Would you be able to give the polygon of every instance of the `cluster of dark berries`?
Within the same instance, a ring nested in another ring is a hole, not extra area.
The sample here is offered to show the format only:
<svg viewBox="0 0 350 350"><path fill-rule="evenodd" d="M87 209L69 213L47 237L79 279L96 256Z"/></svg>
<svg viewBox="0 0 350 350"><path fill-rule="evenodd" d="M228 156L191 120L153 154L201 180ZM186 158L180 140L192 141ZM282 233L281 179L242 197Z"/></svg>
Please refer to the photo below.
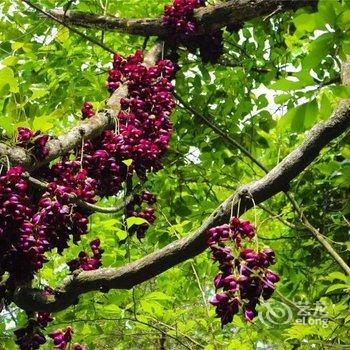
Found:
<svg viewBox="0 0 350 350"><path fill-rule="evenodd" d="M41 160L47 157L49 153L49 151L46 144L49 139L49 135L43 134L39 131L34 132L27 128L23 127L19 127L17 130L18 134L17 135L17 145L23 147L30 151L33 156L36 160Z"/></svg>
<svg viewBox="0 0 350 350"><path fill-rule="evenodd" d="M100 248L100 241L99 239L95 239L89 243L91 249L93 254L91 257L85 252L80 252L77 259L72 260L67 263L69 267L71 272L72 272L78 269L83 269L81 270L88 271L98 269L102 264L101 260L103 251L104 250Z"/></svg>
<svg viewBox="0 0 350 350"><path fill-rule="evenodd" d="M269 248L265 248L259 252L242 246L242 239L246 239L250 241L255 235L255 227L249 222L233 217L228 226L227 224L212 228L208 230L208 238L207 243L212 251L213 260L219 263L219 267L220 271L214 279L215 290L222 289L222 291L216 294L209 302L216 307L216 315L221 318L222 326L233 321L233 316L239 312L241 306L243 310L245 319L251 322L257 314L256 307L259 303L261 297L265 300L269 299L273 294L275 287L275 283L279 281L279 276L274 272L268 269L270 265L275 263L275 254L273 250ZM227 247L225 243L230 241L234 242L237 252L237 256L235 257L231 248Z"/></svg>
<svg viewBox="0 0 350 350"><path fill-rule="evenodd" d="M174 0L173 5L166 5L164 9L164 13L162 20L163 25L170 27L173 31L173 34L167 38L168 45L174 52L179 45L183 45L192 53L196 53L198 48L203 62L210 62L214 63L218 61L223 52L222 35L222 30L215 30L208 34L197 34L198 27L194 17L194 9L205 6L205 0Z"/></svg>
<svg viewBox="0 0 350 350"><path fill-rule="evenodd" d="M46 342L46 339L42 331L53 319L49 313L43 312L38 312L36 315L36 319L30 319L27 324L27 326L16 330L14 333L16 337L16 343L19 347L20 350L36 350L40 348L40 346Z"/></svg>
<svg viewBox="0 0 350 350"><path fill-rule="evenodd" d="M135 195L132 201L128 205L126 209L126 217L139 217L144 219L148 222L140 225L134 225L128 228L130 235L136 233L137 238L140 240L145 237L145 233L151 224L153 224L156 218L154 208L149 206L156 204L156 197L151 193L146 191L139 195ZM143 203L150 205L145 208L141 208Z"/></svg>
<svg viewBox="0 0 350 350"><path fill-rule="evenodd" d="M95 112L93 110L93 105L89 102L84 102L82 109L81 108L82 118L84 119L93 117L95 114Z"/></svg>
<svg viewBox="0 0 350 350"><path fill-rule="evenodd" d="M116 126L114 130L106 130L99 138L87 141L83 148L83 168L87 170L89 177L96 179L97 183L97 193L100 197L115 195L121 190L122 183L135 172L141 180L145 181L147 172L161 169L161 158L168 148L172 127L169 117L171 112L176 105L172 97L173 86L170 81L174 73L174 68L170 61L160 60L154 66L146 67L143 63L143 52L139 51L125 59L116 53L113 58L113 67L109 72L107 88L112 94L122 83L128 86L128 96L121 99L121 110L116 118ZM124 161L131 160L131 165L127 166Z"/></svg>

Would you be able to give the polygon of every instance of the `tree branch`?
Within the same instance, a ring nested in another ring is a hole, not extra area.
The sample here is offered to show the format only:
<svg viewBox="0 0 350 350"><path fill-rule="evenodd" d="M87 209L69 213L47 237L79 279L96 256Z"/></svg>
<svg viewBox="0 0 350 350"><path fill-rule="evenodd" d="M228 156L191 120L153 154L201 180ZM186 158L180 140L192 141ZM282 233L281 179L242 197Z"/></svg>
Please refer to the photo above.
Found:
<svg viewBox="0 0 350 350"><path fill-rule="evenodd" d="M241 214L253 207L253 198L255 204L259 204L288 187L289 182L299 175L317 156L322 148L345 131L350 125L350 101L342 100L328 121L319 123L310 130L303 143L292 152L262 178L247 185L241 187L221 204L204 222L200 228L192 234L176 241L149 255L119 268L103 268L98 270L82 272L68 277L53 296L44 296L41 291L25 286L17 288L13 296L13 300L17 305L25 310L46 311L57 311L62 310L78 302L79 295L90 291L101 291L106 292L110 289L127 289L156 276L174 266L201 253L207 248L206 241L206 233L209 228L229 221L231 209L236 210L240 201Z"/></svg>
<svg viewBox="0 0 350 350"><path fill-rule="evenodd" d="M233 138L226 132L216 125L207 117L195 109L178 94L175 91L173 94L175 98L179 101L184 108L185 109L196 117L200 119L203 123L207 125L229 145L237 148L254 163L262 170L266 173L268 172L268 169L258 160L243 146ZM210 119L214 119L214 117L209 114Z"/></svg>
<svg viewBox="0 0 350 350"><path fill-rule="evenodd" d="M320 232L311 224L296 201L293 197L289 198L293 206L298 213L305 228L311 232L314 236L323 246L334 259L342 268L345 272L346 274L350 276L350 268L347 264L341 257L334 249L332 246Z"/></svg>
<svg viewBox="0 0 350 350"><path fill-rule="evenodd" d="M231 0L213 6L197 9L194 16L198 25L197 34L203 34L228 25L239 26L244 22L258 17L267 16L279 12L297 9L308 5L313 6L318 1L310 0ZM173 34L172 29L162 25L161 18L153 19L149 18L137 19L129 19L85 13L76 11L69 11L65 12L62 8L49 11L51 15L60 20L70 24L84 27L97 28L105 30L112 30L133 35L166 37Z"/></svg>
<svg viewBox="0 0 350 350"><path fill-rule="evenodd" d="M61 156L65 155L77 145L81 144L83 138L85 140L92 139L100 135L105 129L112 128L115 122L115 118L120 108L120 99L127 96L128 92L126 86L122 85L110 97L107 102L108 109L102 109L92 118L81 121L66 133L55 138L50 139L45 146L49 152L48 156L44 159L40 161L36 161L32 158L31 154L21 147L11 146L0 142L0 157L7 157L12 165L17 164L21 164L29 171L39 168L54 159ZM144 58L145 65L150 65L156 62L161 52L163 46L162 42L157 42Z"/></svg>
<svg viewBox="0 0 350 350"><path fill-rule="evenodd" d="M70 203L73 203L84 209L88 210L90 212L98 212L108 214L110 214L118 212L125 208L132 200L134 198L134 194L127 196L123 202L116 206L110 207L101 207L84 201L72 193L68 194L68 199ZM45 182L37 179L31 176L27 173L24 173L23 176L30 184L39 189L46 191L49 185Z"/></svg>
<svg viewBox="0 0 350 350"><path fill-rule="evenodd" d="M5 143L0 142L0 156L7 157L12 165L17 164L23 164L27 170L32 170L38 168L54 159L67 153L82 141L82 136L86 140L97 136L105 129L113 126L114 122L114 117L119 109L119 104L114 99L109 101L109 105L114 109L106 109L99 111L95 117L81 122L67 133L49 141L46 145L49 151L49 155L45 160L38 162L34 162L30 154L20 147L14 147L10 146ZM286 11L295 9L309 5L314 5L318 1L310 0L271 0L267 2L264 0L232 0L228 2L196 10L195 17L199 25L198 33L200 33L224 26L228 24L237 24L260 16L267 15L279 8ZM121 19L77 12L58 10L44 11L44 15L49 15L62 24L71 24L104 29L110 29L122 31L131 34L135 34L147 36L155 35L160 37L166 36L170 33L168 29L162 25L160 19L138 19L134 20ZM119 98L125 97L126 93L125 89L118 89ZM26 3L32 5L29 0L25 0ZM34 9L41 10L36 5Z"/></svg>

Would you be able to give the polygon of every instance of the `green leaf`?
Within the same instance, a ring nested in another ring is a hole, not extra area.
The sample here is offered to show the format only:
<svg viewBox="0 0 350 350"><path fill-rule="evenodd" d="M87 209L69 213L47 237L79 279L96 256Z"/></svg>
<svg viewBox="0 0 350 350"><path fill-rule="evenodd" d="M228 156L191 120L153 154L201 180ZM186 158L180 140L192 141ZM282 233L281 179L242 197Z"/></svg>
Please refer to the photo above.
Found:
<svg viewBox="0 0 350 350"><path fill-rule="evenodd" d="M333 110L333 108L332 104L328 95L328 93L322 93L320 98L319 105L319 115L320 119L324 120L328 118L331 114Z"/></svg>
<svg viewBox="0 0 350 350"><path fill-rule="evenodd" d="M337 24L341 29L345 31L349 29L350 27L350 10L345 10L347 11L342 12L340 16L339 16L337 20Z"/></svg>
<svg viewBox="0 0 350 350"><path fill-rule="evenodd" d="M318 5L318 10L320 15L324 21L332 26L336 25L336 21L337 15L335 9L336 7L340 8L340 4L336 1L323 0L319 0Z"/></svg>
<svg viewBox="0 0 350 350"><path fill-rule="evenodd" d="M331 91L332 92L334 96L341 98L350 98L350 87L344 86L332 86L334 87L329 87L329 91Z"/></svg>
<svg viewBox="0 0 350 350"><path fill-rule="evenodd" d="M291 94L280 94L282 95L278 95L274 97L274 102L277 104L282 104L286 102L292 98Z"/></svg>
<svg viewBox="0 0 350 350"><path fill-rule="evenodd" d="M58 32L56 38L60 43L65 43L69 38L69 29L64 27L61 27Z"/></svg>
<svg viewBox="0 0 350 350"><path fill-rule="evenodd" d="M148 221L142 218L136 217L130 217L126 219L127 227L130 228L131 226L136 225L149 224Z"/></svg>
<svg viewBox="0 0 350 350"><path fill-rule="evenodd" d="M12 50L17 50L23 47L24 47L25 43L21 42L13 42L11 45Z"/></svg>
<svg viewBox="0 0 350 350"><path fill-rule="evenodd" d="M4 68L0 70L0 90L5 86L8 84L10 88L10 92L16 93L20 91L19 90L17 79L15 78L13 70L9 67L4 67Z"/></svg>
<svg viewBox="0 0 350 350"><path fill-rule="evenodd" d="M312 32L317 29L323 27L325 23L324 22L321 16L317 13L306 14L308 13L302 13L294 18L293 21L298 31L302 32L303 33L308 32Z"/></svg>
<svg viewBox="0 0 350 350"><path fill-rule="evenodd" d="M109 314L112 314L117 315L121 314L121 308L114 304L107 304L109 305L104 305L103 308L103 312L105 312Z"/></svg>
<svg viewBox="0 0 350 350"><path fill-rule="evenodd" d="M158 291L156 291L146 295L144 298L147 300L171 300L171 297L170 297L162 292Z"/></svg>
<svg viewBox="0 0 350 350"><path fill-rule="evenodd" d="M14 134L16 128L15 127L13 123L10 118L5 116L1 116L0 119L0 127L4 129L5 130L7 135L9 136L13 134Z"/></svg>
<svg viewBox="0 0 350 350"><path fill-rule="evenodd" d="M349 287L345 284L333 284L335 285L331 285L327 290L326 293L329 293L336 290L340 289L344 290L348 288Z"/></svg>
<svg viewBox="0 0 350 350"><path fill-rule="evenodd" d="M43 116L41 117L35 117L32 124L34 130L41 130L42 132L46 132L51 129L52 129L53 125L53 124L49 122L47 116Z"/></svg>
<svg viewBox="0 0 350 350"><path fill-rule="evenodd" d="M344 274L340 272L336 271L337 272L333 272L329 274L326 278L328 280L332 280L337 279L341 280L345 282L348 282L349 278Z"/></svg>
<svg viewBox="0 0 350 350"><path fill-rule="evenodd" d="M305 69L309 72L310 69L314 68L319 65L322 60L328 55L331 49L333 49L334 45L335 33L325 33L312 42L309 46L309 52L307 56L302 60L302 65L303 69Z"/></svg>
<svg viewBox="0 0 350 350"><path fill-rule="evenodd" d="M310 102L305 103L297 107L291 109L279 120L278 125L278 129L285 129L289 127L291 131L300 132L304 131L312 126L317 118L318 111L318 107L315 99Z"/></svg>
<svg viewBox="0 0 350 350"><path fill-rule="evenodd" d="M269 88L276 90L288 91L293 90L299 90L303 88L309 84L305 84L305 82L299 80L297 81L292 80L284 78L282 78L278 80L270 85Z"/></svg>
<svg viewBox="0 0 350 350"><path fill-rule="evenodd" d="M41 98L49 93L49 90L46 88L41 88L33 87L31 88L32 92L32 96L28 99L32 101L33 100Z"/></svg>
<svg viewBox="0 0 350 350"><path fill-rule="evenodd" d="M15 56L9 56L5 58L0 62L4 65L7 66L12 66L16 64L17 64L18 60L19 59Z"/></svg>
<svg viewBox="0 0 350 350"><path fill-rule="evenodd" d="M133 162L133 159L126 159L128 160L123 160L122 162L127 165L128 168Z"/></svg>
<svg viewBox="0 0 350 350"><path fill-rule="evenodd" d="M127 231L118 229L116 232L116 234L119 239L119 240L123 240L127 238L128 234Z"/></svg>

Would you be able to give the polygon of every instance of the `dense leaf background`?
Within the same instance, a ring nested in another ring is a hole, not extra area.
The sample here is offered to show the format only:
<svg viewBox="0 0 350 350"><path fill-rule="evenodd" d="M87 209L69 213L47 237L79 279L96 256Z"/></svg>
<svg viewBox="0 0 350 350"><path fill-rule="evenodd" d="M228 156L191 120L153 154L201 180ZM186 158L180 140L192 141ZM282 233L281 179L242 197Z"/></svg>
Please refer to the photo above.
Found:
<svg viewBox="0 0 350 350"><path fill-rule="evenodd" d="M278 312L282 310L280 302L290 302L293 316L289 323L276 314L276 322L263 322L259 319L248 325L239 314L232 324L222 328L208 300L214 293L212 281L217 269L207 252L172 269L132 290L112 290L108 294L92 293L83 296L78 304L58 313L48 330L71 325L75 328L74 341L86 344L90 350L161 349L160 344L165 341L166 349L308 349L349 348L349 305L350 281L327 253L301 224L298 216L285 196L280 194L263 204L272 214L257 206L244 216L258 226L258 246L270 245L276 252L278 259L276 269L282 278L277 293L269 304L262 304L258 310L265 316L269 305ZM339 98L350 98L350 88L341 85L339 75L340 63L350 51L350 1L320 0L317 9L305 8L293 13L277 14L247 22L236 34L224 33L225 54L220 65L202 64L198 57L181 50L180 69L175 80L176 93L193 108L247 149L254 157L270 169L297 146L315 123L328 119ZM83 101L92 101L96 108L102 107L108 95L104 84L111 57L109 53L27 7L21 1L3 0L0 5L0 125L3 139L12 144L17 126L25 126L58 135L78 122ZM116 267L137 259L193 231L237 186L260 178L264 173L257 165L179 104L172 117L175 129L163 170L149 178L146 187L158 196L157 220L141 243L135 237L126 244L120 244L126 235L122 228L120 215L93 214L89 234L82 240L82 247L92 238L99 237L106 252L103 256L103 265ZM290 190L310 221L349 263L350 191L350 136L346 133L322 152L315 162L292 183ZM72 4L71 9L127 17L159 17L167 0L79 0ZM52 253L48 262L35 281L37 285L58 286L69 272L66 262L76 256L81 248L73 245L62 256ZM142 47L144 38L90 29L78 29L125 56ZM0 349L15 349L12 330L26 323L26 315L13 305L0 316ZM311 316L302 324L297 323L300 301L314 306L320 301L326 304L327 323L325 327L315 324ZM40 0L39 5L48 8L64 6L66 1ZM53 344L49 341L42 349L51 349Z"/></svg>

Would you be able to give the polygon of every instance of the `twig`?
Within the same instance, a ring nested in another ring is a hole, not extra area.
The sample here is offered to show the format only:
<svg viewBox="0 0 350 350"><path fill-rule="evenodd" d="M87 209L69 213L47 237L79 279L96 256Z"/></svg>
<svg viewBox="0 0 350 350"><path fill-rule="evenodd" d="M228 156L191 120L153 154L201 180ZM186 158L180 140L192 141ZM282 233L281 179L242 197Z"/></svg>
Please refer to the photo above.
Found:
<svg viewBox="0 0 350 350"><path fill-rule="evenodd" d="M196 117L200 119L213 130L219 135L228 143L233 146L236 147L245 155L250 159L259 167L265 172L267 173L268 169L249 152L245 147L240 144L224 131L222 130L213 123L205 116L196 110L178 94L175 91L173 94L176 99L183 105L183 107Z"/></svg>
<svg viewBox="0 0 350 350"><path fill-rule="evenodd" d="M122 210L125 206L131 202L134 197L134 194L128 196L123 202L116 206L110 207L102 207L86 202L79 198L75 194L71 193L68 196L70 202L76 204L80 207L92 212L97 212L109 214L118 212ZM34 186L45 191L48 189L48 183L37 179L31 176L27 173L22 174L23 178L24 178Z"/></svg>
<svg viewBox="0 0 350 350"><path fill-rule="evenodd" d="M350 268L347 264L342 258L335 250L325 238L308 220L301 209L296 201L290 194L285 194L289 197L288 198L299 215L301 220L306 228L309 230L322 245L334 259L346 273L350 276Z"/></svg>
<svg viewBox="0 0 350 350"><path fill-rule="evenodd" d="M25 3L30 7L41 13L45 16L53 20L62 25L70 30L74 33L80 36L86 40L91 42L92 43L113 54L116 52L97 40L74 28L65 23L64 21L57 18L48 12L45 11L38 6L32 3L28 0L21 0Z"/></svg>

